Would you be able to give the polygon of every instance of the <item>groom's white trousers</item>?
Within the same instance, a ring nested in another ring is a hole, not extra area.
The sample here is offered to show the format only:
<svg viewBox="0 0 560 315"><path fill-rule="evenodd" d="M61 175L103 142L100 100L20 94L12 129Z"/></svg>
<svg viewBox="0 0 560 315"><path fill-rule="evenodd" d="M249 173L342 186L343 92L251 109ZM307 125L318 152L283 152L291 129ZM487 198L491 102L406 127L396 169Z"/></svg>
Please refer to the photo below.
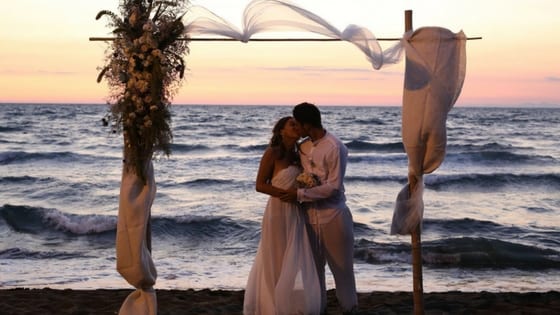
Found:
<svg viewBox="0 0 560 315"><path fill-rule="evenodd" d="M350 310L357 305L357 297L353 264L354 245L353 222L351 212L347 209L336 216L327 223L321 224L308 224L308 231L311 245L313 250L322 292L321 312L325 312L327 300L326 294L325 267L327 262L334 278L336 289L336 296L343 310Z"/></svg>

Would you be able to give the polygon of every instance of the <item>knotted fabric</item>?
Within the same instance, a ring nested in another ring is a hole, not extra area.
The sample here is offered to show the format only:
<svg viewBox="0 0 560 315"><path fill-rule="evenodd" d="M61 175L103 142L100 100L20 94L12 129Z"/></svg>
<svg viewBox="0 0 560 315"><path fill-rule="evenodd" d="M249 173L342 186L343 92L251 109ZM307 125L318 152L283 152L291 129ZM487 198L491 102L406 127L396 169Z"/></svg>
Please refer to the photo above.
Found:
<svg viewBox="0 0 560 315"><path fill-rule="evenodd" d="M116 243L117 270L126 281L137 289L124 300L118 315L152 315L157 314L157 304L156 295L153 287L158 276L151 255L150 218L151 208L156 192L156 187L152 162L147 163L145 182L131 171L124 167L122 177L120 193Z"/></svg>
<svg viewBox="0 0 560 315"><path fill-rule="evenodd" d="M402 41L406 56L406 65L403 97L402 120L402 137L404 146L408 159L409 181L398 194L392 220L391 234L409 235L417 225L422 222L424 208L423 197L423 190L424 186L423 175L431 173L439 167L444 159L446 151L446 122L448 113L455 103L461 91L465 76L466 64L465 46L466 37L462 31L456 34L446 29L438 27L424 27L404 34Z"/></svg>

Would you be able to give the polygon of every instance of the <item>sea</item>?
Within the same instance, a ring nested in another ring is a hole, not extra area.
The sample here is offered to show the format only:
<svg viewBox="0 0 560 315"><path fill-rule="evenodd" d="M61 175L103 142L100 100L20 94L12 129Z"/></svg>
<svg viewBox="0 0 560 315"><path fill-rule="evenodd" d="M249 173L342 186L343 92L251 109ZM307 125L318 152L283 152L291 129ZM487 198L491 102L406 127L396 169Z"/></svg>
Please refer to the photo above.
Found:
<svg viewBox="0 0 560 315"><path fill-rule="evenodd" d="M422 237L423 285L424 292L462 291L519 292L560 290L560 108L456 107L449 112L447 123L447 152L443 164L431 174L425 175L424 212ZM103 104L0 104L0 288L110 289L131 287L116 271L115 240L122 161L122 136L101 123L109 108ZM255 191L255 180L260 159L270 138L273 124L281 117L291 114L291 106L258 106L180 105L171 105L173 138L172 154L154 159L157 193L152 209L152 254L158 273L155 289L244 289L260 238L260 223L268 196ZM349 155L345 183L347 203L354 217L354 263L358 291L412 291L411 236L389 235L396 196L407 180L407 159L401 139L401 107L327 106L321 108L325 127L347 144ZM327 272L327 287L334 288L333 275Z"/></svg>

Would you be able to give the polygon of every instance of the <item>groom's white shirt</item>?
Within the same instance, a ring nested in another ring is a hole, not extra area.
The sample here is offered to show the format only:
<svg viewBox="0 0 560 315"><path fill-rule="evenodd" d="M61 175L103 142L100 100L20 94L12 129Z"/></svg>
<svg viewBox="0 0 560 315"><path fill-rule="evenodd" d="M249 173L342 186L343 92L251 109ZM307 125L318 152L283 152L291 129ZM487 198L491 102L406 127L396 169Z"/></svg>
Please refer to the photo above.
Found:
<svg viewBox="0 0 560 315"><path fill-rule="evenodd" d="M306 141L300 145L300 153L301 163L305 171L317 175L321 181L321 185L311 188L301 188L297 190L298 202L310 202L308 213L309 220L311 224L325 224L344 211L349 211L346 204L345 192L343 182L346 168L348 151L345 145L338 138L326 131L325 136L315 141Z"/></svg>

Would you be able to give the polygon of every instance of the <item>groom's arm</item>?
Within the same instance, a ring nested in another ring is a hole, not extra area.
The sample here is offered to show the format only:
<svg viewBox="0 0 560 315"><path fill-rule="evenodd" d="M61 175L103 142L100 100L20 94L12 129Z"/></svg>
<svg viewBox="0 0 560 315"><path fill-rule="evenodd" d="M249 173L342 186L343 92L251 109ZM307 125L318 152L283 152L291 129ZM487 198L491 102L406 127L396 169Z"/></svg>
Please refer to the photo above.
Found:
<svg viewBox="0 0 560 315"><path fill-rule="evenodd" d="M327 168L326 172L326 178L322 179L322 183L318 186L310 188L301 188L297 190L297 200L300 202L307 202L316 201L329 198L338 194L341 189L343 182L344 172L341 158L342 158L340 150L338 147L334 146L325 154L325 162Z"/></svg>

